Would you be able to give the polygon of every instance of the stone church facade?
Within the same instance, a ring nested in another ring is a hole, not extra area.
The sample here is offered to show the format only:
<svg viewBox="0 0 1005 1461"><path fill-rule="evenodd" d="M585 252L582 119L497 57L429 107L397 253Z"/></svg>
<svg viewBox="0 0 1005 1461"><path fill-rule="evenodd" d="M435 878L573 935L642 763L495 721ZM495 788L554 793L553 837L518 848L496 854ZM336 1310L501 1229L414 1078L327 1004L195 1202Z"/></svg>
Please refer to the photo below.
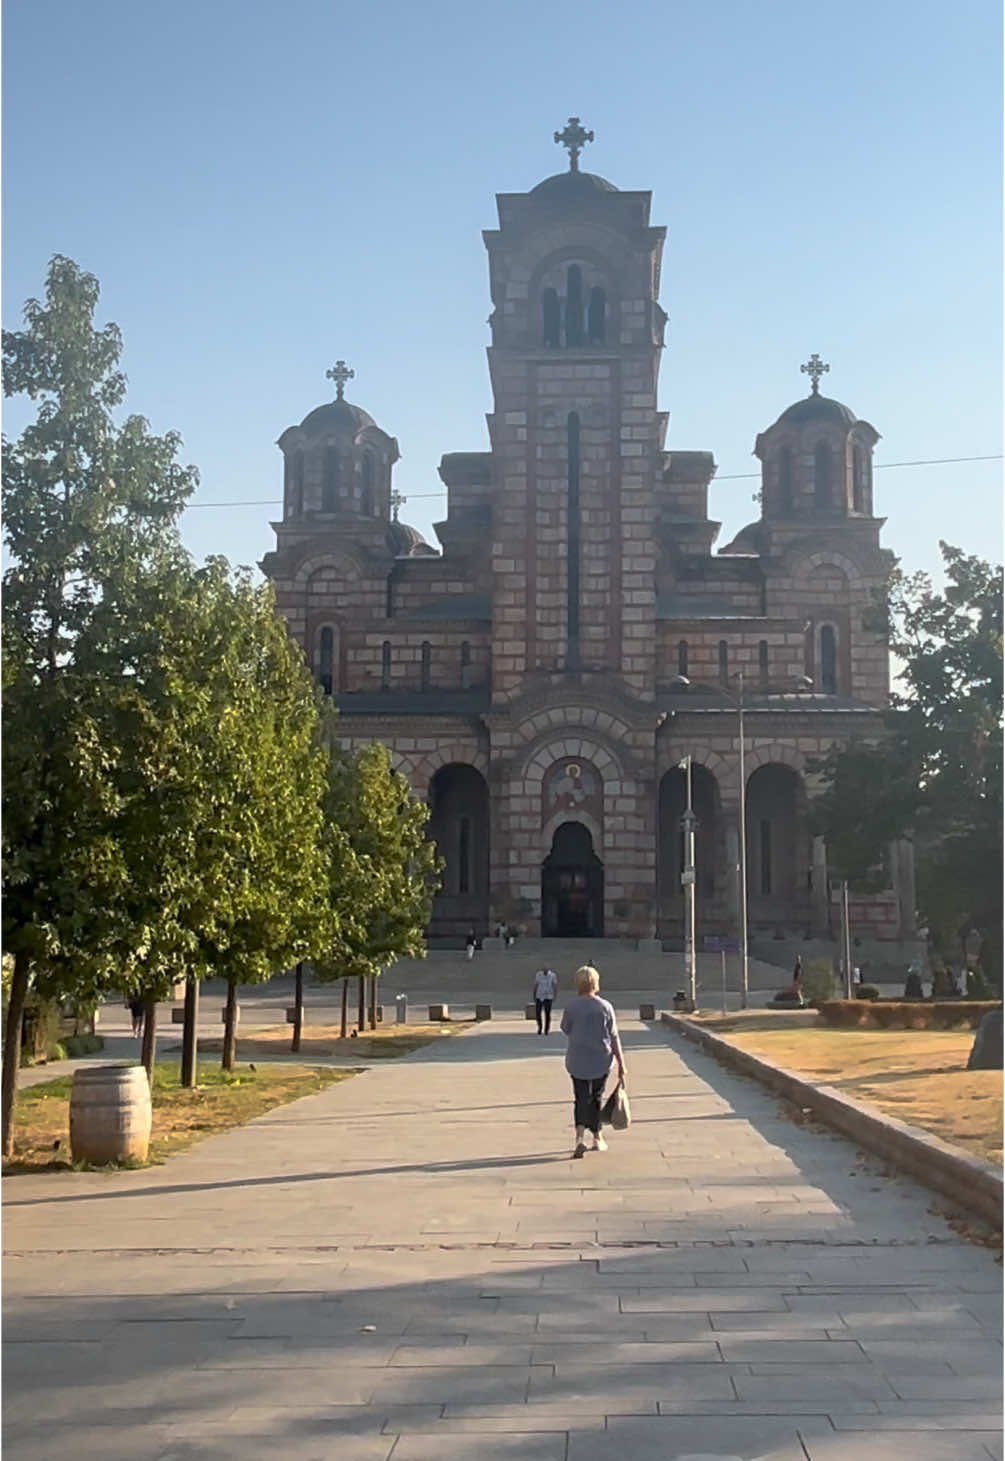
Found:
<svg viewBox="0 0 1005 1461"><path fill-rule="evenodd" d="M878 733L888 693L888 649L866 614L889 569L872 498L873 426L818 390L824 367L815 356L805 367L812 388L755 439L762 477L759 518L719 551L706 499L716 467L711 452L669 448L656 390L668 319L658 299L665 228L650 223L650 192L622 191L577 166L585 134L574 118L560 138L570 150L570 167L526 192L498 195L499 227L485 232L492 304L488 359L493 398L486 450L447 453L439 466L448 501L435 549L397 518L402 499L392 489L398 442L343 394L352 373L340 362L330 373L337 396L283 432L284 512L263 569L324 690L335 698L346 743L381 740L431 810L431 832L447 865L429 933L433 939L487 931L501 918L529 934L679 939L683 920L681 823L690 755L696 834L696 903L699 935L736 935L739 919L739 702L742 695L746 781L747 896L751 935L826 936L837 931L837 896L822 840L811 835L812 758L855 735ZM907 939L914 934L910 848L891 847L888 891L855 899L855 926L873 940Z"/></svg>

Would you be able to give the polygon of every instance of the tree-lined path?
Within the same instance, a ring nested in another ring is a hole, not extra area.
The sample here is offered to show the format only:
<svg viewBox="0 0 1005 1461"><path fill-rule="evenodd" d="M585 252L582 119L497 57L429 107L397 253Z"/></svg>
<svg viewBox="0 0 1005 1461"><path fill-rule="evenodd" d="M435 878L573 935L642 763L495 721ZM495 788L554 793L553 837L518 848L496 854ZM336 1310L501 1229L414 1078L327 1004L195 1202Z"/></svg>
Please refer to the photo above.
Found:
<svg viewBox="0 0 1005 1461"><path fill-rule="evenodd" d="M12 1461L228 1458L364 1461L518 1457L533 1461L675 1461L702 1456L764 1461L887 1461L984 1461L1000 1456L1001 1270L990 1253L957 1239L918 1186L881 1177L844 1140L794 1125L771 1098L655 1029L624 1021L635 1121L604 1153L571 1162L571 1106L559 1035L540 1040L529 1025L497 1021L390 1063L143 1172L14 1178L5 1184L5 1448Z"/></svg>

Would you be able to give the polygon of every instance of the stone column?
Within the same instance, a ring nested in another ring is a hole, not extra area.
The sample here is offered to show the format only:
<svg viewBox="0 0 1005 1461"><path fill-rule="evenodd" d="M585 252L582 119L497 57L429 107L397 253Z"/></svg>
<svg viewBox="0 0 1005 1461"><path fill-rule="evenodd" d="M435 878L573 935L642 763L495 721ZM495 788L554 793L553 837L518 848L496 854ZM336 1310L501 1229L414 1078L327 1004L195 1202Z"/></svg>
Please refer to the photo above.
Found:
<svg viewBox="0 0 1005 1461"><path fill-rule="evenodd" d="M830 916L830 898L828 882L826 842L824 836L814 836L812 847L812 877L813 927L814 937L827 938L831 937Z"/></svg>
<svg viewBox="0 0 1005 1461"><path fill-rule="evenodd" d="M917 929L915 909L916 896L914 852L913 842L908 839L900 839L890 844L891 882L897 897L898 909L898 936L902 941L917 938Z"/></svg>

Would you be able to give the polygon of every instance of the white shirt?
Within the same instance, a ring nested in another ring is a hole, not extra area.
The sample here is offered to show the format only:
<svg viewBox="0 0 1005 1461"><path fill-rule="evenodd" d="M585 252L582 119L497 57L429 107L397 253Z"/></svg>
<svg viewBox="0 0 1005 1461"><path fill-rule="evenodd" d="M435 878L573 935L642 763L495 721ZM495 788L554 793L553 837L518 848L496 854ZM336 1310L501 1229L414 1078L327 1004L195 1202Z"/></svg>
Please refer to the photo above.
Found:
<svg viewBox="0 0 1005 1461"><path fill-rule="evenodd" d="M543 968L536 973L533 994L535 999L553 1000L557 990L557 977L554 972L547 968Z"/></svg>

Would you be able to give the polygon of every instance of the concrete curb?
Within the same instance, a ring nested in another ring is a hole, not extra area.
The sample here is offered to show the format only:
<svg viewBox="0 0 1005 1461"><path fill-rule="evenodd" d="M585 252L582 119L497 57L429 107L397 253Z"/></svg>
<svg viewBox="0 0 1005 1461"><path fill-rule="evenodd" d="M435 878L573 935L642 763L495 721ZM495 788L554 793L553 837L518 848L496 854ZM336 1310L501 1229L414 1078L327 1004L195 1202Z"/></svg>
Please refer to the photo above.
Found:
<svg viewBox="0 0 1005 1461"><path fill-rule="evenodd" d="M1003 1173L991 1163L966 1154L934 1135L889 1116L885 1116L831 1087L816 1085L774 1063L736 1047L727 1040L685 1019L663 1012L661 1022L699 1046L723 1064L753 1078L849 1138L900 1167L924 1185L943 1194L998 1229L1003 1225Z"/></svg>

